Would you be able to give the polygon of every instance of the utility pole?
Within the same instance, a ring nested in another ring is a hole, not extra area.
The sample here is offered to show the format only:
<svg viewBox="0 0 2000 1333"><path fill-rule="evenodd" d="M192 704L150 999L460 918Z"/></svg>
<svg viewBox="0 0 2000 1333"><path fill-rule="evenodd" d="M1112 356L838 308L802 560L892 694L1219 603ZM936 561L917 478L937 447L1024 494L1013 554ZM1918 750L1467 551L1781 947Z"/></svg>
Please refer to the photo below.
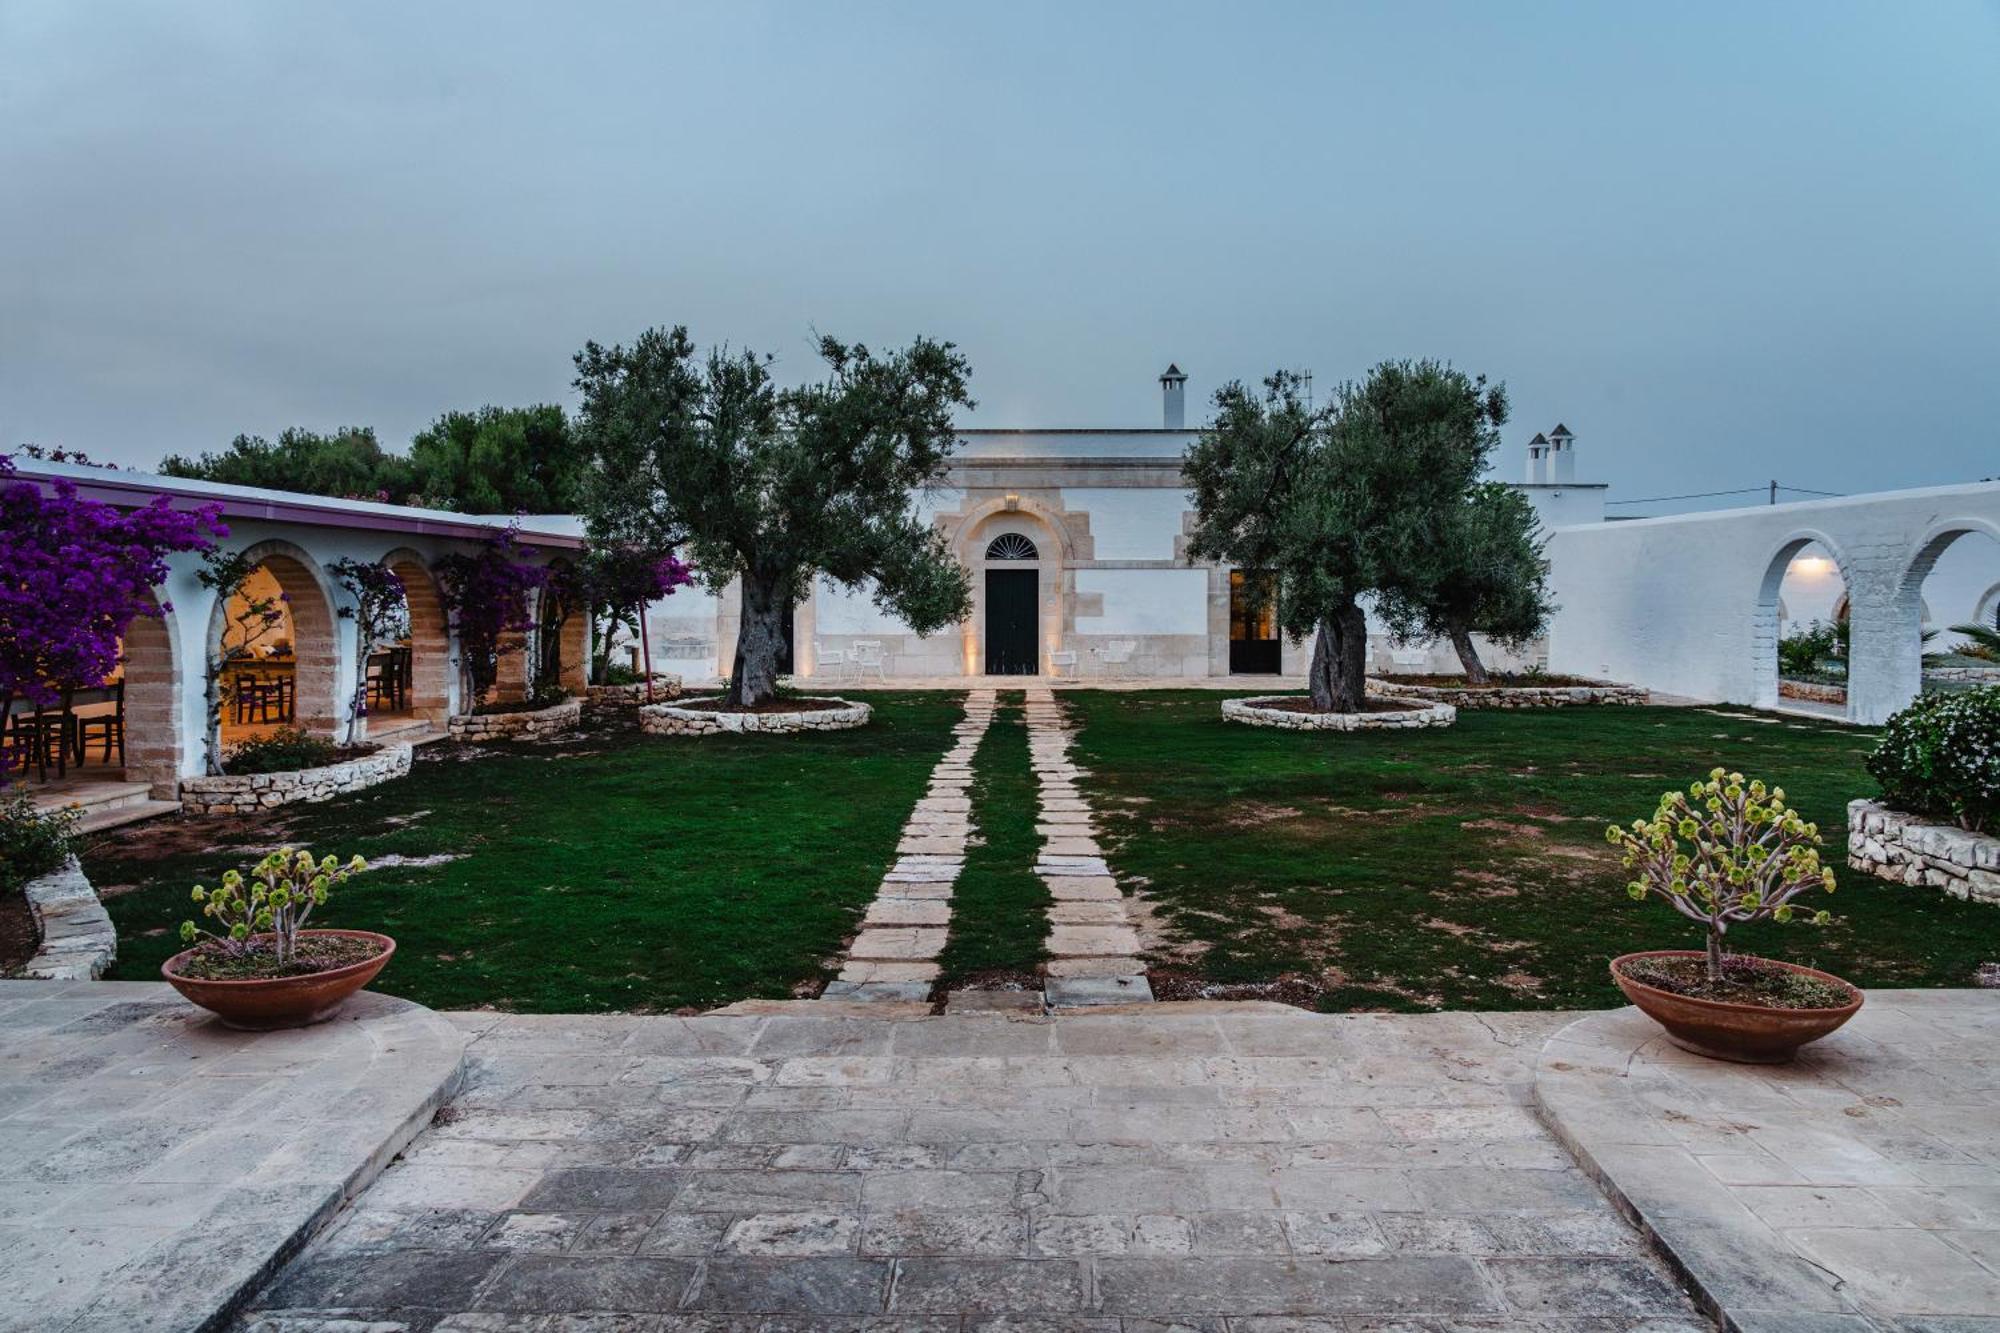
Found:
<svg viewBox="0 0 2000 1333"><path fill-rule="evenodd" d="M1769 483L1769 495L1768 504L1774 506L1777 501L1778 482L1773 478Z"/></svg>

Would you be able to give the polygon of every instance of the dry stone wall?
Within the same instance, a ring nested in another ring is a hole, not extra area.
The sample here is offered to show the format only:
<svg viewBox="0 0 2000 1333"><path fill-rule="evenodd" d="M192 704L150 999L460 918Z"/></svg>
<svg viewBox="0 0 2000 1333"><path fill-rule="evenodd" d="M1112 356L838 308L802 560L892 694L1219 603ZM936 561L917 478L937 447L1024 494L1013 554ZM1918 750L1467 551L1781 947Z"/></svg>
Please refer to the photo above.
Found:
<svg viewBox="0 0 2000 1333"><path fill-rule="evenodd" d="M454 716L449 720L449 735L456 740L543 740L572 731L580 725L583 702L581 698L570 698L547 709L491 714L466 714Z"/></svg>
<svg viewBox="0 0 2000 1333"><path fill-rule="evenodd" d="M824 699L838 707L785 712L727 712L668 704L656 704L639 709L641 729L649 734L699 736L726 733L789 733L857 728L866 724L873 712L869 705L841 699Z"/></svg>
<svg viewBox="0 0 2000 1333"><path fill-rule="evenodd" d="M679 698L683 688L682 676L670 673L656 673L652 679L652 694L649 700L645 683L605 685L594 684L587 687L586 702L592 707L623 709L640 707L649 703Z"/></svg>
<svg viewBox="0 0 2000 1333"><path fill-rule="evenodd" d="M1412 706L1406 709L1349 713L1322 713L1297 711L1291 707L1272 706L1293 700L1298 696L1274 696L1259 698L1236 698L1223 701L1221 708L1224 719L1251 725L1284 729L1351 731L1387 729L1413 729L1449 726L1456 720L1456 707L1446 703L1420 703L1411 699Z"/></svg>
<svg viewBox="0 0 2000 1333"><path fill-rule="evenodd" d="M97 980L116 957L116 934L112 923L76 858L72 856L62 868L28 882L23 891L41 934L40 948L21 971L26 978L65 981Z"/></svg>
<svg viewBox="0 0 2000 1333"><path fill-rule="evenodd" d="M1952 897L2000 906L2000 837L1969 832L1952 826L1927 822L1873 800L1861 799L1849 802L1848 866L1893 882L1941 889Z"/></svg>
<svg viewBox="0 0 2000 1333"><path fill-rule="evenodd" d="M183 811L192 815L243 814L293 803L321 801L407 775L413 754L408 744L393 744L363 757L321 767L267 774L205 776L183 780L181 792Z"/></svg>
<svg viewBox="0 0 2000 1333"><path fill-rule="evenodd" d="M1570 686L1499 686L1488 688L1441 687L1400 681L1393 677L1368 678L1369 689L1386 697L1404 697L1449 704L1456 708L1512 710L1603 705L1644 705L1649 699L1648 691L1639 686L1599 681Z"/></svg>

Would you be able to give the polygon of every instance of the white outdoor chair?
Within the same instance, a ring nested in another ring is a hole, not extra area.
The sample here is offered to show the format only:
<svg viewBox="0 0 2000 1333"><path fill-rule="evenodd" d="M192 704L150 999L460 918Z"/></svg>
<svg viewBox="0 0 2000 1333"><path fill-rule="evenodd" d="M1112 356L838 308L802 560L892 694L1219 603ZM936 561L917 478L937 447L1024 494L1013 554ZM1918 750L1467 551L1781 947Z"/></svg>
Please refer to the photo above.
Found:
<svg viewBox="0 0 2000 1333"><path fill-rule="evenodd" d="M857 679L865 672L873 672L878 678L886 683L886 662L881 641L855 640L852 644L854 674Z"/></svg>
<svg viewBox="0 0 2000 1333"><path fill-rule="evenodd" d="M1136 641L1114 641L1105 645L1101 654L1101 660L1108 665L1120 666L1129 664L1136 647Z"/></svg>
<svg viewBox="0 0 2000 1333"><path fill-rule="evenodd" d="M1056 651L1050 653L1049 659L1052 675L1061 674L1064 669L1074 669L1078 660L1078 654L1074 651Z"/></svg>
<svg viewBox="0 0 2000 1333"><path fill-rule="evenodd" d="M826 648L820 640L814 639L813 646L815 675L836 675L849 664L846 650Z"/></svg>
<svg viewBox="0 0 2000 1333"><path fill-rule="evenodd" d="M1429 646L1425 644L1414 644L1400 645L1392 643L1389 649L1389 654L1392 665L1400 669L1419 670L1428 665L1430 658Z"/></svg>

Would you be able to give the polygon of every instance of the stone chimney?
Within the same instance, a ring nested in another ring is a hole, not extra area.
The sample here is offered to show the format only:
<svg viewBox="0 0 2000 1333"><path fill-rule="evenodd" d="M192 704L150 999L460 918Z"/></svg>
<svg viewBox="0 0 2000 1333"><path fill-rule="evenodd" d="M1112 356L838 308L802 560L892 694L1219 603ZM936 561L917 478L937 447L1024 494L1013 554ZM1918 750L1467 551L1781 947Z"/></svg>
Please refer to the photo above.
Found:
<svg viewBox="0 0 2000 1333"><path fill-rule="evenodd" d="M1185 407L1184 388L1187 376L1171 363L1160 378L1163 394L1163 427L1169 430L1185 430Z"/></svg>
<svg viewBox="0 0 2000 1333"><path fill-rule="evenodd" d="M1531 485L1543 484L1548 478L1547 457L1549 443L1546 436L1539 432L1529 441L1525 482Z"/></svg>
<svg viewBox="0 0 2000 1333"><path fill-rule="evenodd" d="M1560 423L1548 435L1549 456L1549 474L1547 480L1553 484L1573 484L1575 477L1575 454L1573 445L1574 437L1565 425Z"/></svg>

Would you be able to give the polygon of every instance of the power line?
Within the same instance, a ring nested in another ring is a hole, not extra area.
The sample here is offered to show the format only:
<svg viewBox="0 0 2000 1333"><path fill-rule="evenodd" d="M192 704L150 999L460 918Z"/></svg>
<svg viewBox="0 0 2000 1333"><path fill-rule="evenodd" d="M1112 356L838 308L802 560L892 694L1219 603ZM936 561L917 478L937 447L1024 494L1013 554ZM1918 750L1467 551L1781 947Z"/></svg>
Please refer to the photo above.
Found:
<svg viewBox="0 0 2000 1333"><path fill-rule="evenodd" d="M1607 506L1659 503L1696 499L1725 497L1736 495L1783 491L1832 498L1843 498L1845 493L1830 492L1773 482L1765 486L1757 486L1719 491L1634 499L1606 500Z"/></svg>

